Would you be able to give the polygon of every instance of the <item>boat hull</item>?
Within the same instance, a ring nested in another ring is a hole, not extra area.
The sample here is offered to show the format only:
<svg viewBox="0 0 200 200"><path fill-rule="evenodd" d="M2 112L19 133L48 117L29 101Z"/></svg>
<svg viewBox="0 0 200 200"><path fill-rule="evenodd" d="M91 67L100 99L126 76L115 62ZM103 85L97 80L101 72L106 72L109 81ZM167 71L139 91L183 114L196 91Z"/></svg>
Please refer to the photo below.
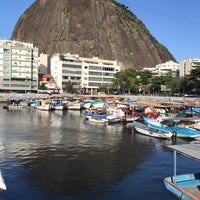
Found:
<svg viewBox="0 0 200 200"><path fill-rule="evenodd" d="M87 118L85 119L89 121L89 122L101 124L106 124L106 122L99 118Z"/></svg>
<svg viewBox="0 0 200 200"><path fill-rule="evenodd" d="M173 177L168 177L164 179L164 183L166 188L175 195L179 198L183 199L184 200L199 200L200 198L200 192L199 188L200 182L200 174L185 174L183 175L178 175L176 176L176 180L172 180L175 178Z"/></svg>
<svg viewBox="0 0 200 200"><path fill-rule="evenodd" d="M150 127L161 130L166 131L173 133L174 133L174 136L175 134L177 138L194 139L200 139L200 131L190 128L186 128L178 126L166 126L163 124L158 122L153 119L149 118L145 118L144 116L144 120L145 124L149 126Z"/></svg>
<svg viewBox="0 0 200 200"><path fill-rule="evenodd" d="M165 132L161 130L156 130L149 127L144 124L143 124L139 122L134 121L133 124L134 127L137 132L142 134L145 135L152 137L163 139L171 139L173 135L173 134L169 132Z"/></svg>

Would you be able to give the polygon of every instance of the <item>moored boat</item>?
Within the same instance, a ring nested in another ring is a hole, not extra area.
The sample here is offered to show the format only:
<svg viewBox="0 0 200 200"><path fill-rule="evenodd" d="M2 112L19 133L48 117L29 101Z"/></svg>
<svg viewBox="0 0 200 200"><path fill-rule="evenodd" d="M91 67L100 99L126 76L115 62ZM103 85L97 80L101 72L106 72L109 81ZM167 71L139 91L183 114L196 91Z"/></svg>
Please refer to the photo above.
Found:
<svg viewBox="0 0 200 200"><path fill-rule="evenodd" d="M35 108L39 110L48 111L52 109L52 107L49 100L47 99L43 99L41 100L37 100L37 104L36 104Z"/></svg>
<svg viewBox="0 0 200 200"><path fill-rule="evenodd" d="M61 99L54 99L56 100L51 100L52 110L65 110L67 107L65 103L63 103Z"/></svg>
<svg viewBox="0 0 200 200"><path fill-rule="evenodd" d="M32 99L27 103L28 105L28 107L33 108L36 106L37 102L37 100L36 99Z"/></svg>
<svg viewBox="0 0 200 200"><path fill-rule="evenodd" d="M127 115L126 114L123 120L125 122L131 122L135 121L139 119L139 116Z"/></svg>
<svg viewBox="0 0 200 200"><path fill-rule="evenodd" d="M20 100L14 99L8 99L6 103L3 105L3 109L12 110L21 110L21 109L26 107L25 104L25 102L23 100L19 99Z"/></svg>
<svg viewBox="0 0 200 200"><path fill-rule="evenodd" d="M103 120L101 120L103 119L98 116L94 116L92 117L87 118L85 119L89 121L89 122L101 124L105 124L107 123Z"/></svg>
<svg viewBox="0 0 200 200"><path fill-rule="evenodd" d="M71 101L73 102L68 102L67 105L67 109L70 110L82 110L83 108L83 103L78 101Z"/></svg>
<svg viewBox="0 0 200 200"><path fill-rule="evenodd" d="M199 142L198 144L192 143L194 144L171 145L170 144L169 148L174 151L174 174L171 176L167 177L164 179L164 183L167 189L175 195L180 199L187 200L199 200L200 198L200 192L199 188L200 184L200 173L189 173L178 175L177 174L177 153L179 153L188 157L194 158L195 159L200 160L200 153L199 155L200 150L200 146Z"/></svg>
<svg viewBox="0 0 200 200"><path fill-rule="evenodd" d="M200 113L200 107L192 107L192 112L199 113Z"/></svg>
<svg viewBox="0 0 200 200"><path fill-rule="evenodd" d="M142 134L145 135L152 137L163 139L171 139L173 135L173 133L165 131L152 128L140 122L134 121L133 120L133 125L135 129L137 132Z"/></svg>
<svg viewBox="0 0 200 200"><path fill-rule="evenodd" d="M177 118L167 118L169 117L163 118L155 118L157 119L143 117L145 124L149 126L157 129L166 131L174 133L176 136L178 138L195 139L199 140L200 138L200 131L192 128L186 127L182 127L178 125L179 119Z"/></svg>

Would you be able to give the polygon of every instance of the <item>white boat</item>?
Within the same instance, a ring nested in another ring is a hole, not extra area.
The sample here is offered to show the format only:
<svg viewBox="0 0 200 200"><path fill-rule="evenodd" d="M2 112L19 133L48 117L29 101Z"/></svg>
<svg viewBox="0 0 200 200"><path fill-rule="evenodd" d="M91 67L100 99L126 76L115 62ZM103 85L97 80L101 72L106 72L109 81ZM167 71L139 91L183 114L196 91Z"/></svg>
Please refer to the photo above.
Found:
<svg viewBox="0 0 200 200"><path fill-rule="evenodd" d="M90 109L91 105L91 102L84 102L83 107L83 109Z"/></svg>
<svg viewBox="0 0 200 200"><path fill-rule="evenodd" d="M4 181L1 171L0 172L0 189L2 190L6 190L7 188L7 187Z"/></svg>
<svg viewBox="0 0 200 200"><path fill-rule="evenodd" d="M67 109L70 110L82 110L83 108L83 103L81 102L74 101L70 102L70 100L67 104Z"/></svg>
<svg viewBox="0 0 200 200"><path fill-rule="evenodd" d="M27 107L27 103L23 100L19 99L20 100L12 99L8 99L6 103L3 105L3 109L12 110L21 110L23 108Z"/></svg>
<svg viewBox="0 0 200 200"><path fill-rule="evenodd" d="M106 121L103 120L99 117L91 117L87 118L84 118L90 122L95 123L102 124L106 124Z"/></svg>
<svg viewBox="0 0 200 200"><path fill-rule="evenodd" d="M39 110L48 111L52 109L52 107L49 100L44 100L46 99L42 100L37 100L37 102L35 108Z"/></svg>
<svg viewBox="0 0 200 200"><path fill-rule="evenodd" d="M121 121L122 120L118 117L110 115L108 115L101 120L104 120L106 123L111 124L116 123L120 123Z"/></svg>
<svg viewBox="0 0 200 200"><path fill-rule="evenodd" d="M21 110L23 107L20 105L13 104L7 105L6 104L2 106L4 107L2 108L9 110Z"/></svg>
<svg viewBox="0 0 200 200"><path fill-rule="evenodd" d="M131 122L135 121L139 119L139 116L127 115L126 114L123 121L126 122Z"/></svg>
<svg viewBox="0 0 200 200"><path fill-rule="evenodd" d="M91 107L94 109L104 108L106 102L103 100L101 101L97 101L91 102Z"/></svg>
<svg viewBox="0 0 200 200"><path fill-rule="evenodd" d="M199 200L200 198L200 188L199 190L200 184L200 174L199 172L195 173L189 173L185 174L177 175L177 153L183 154L184 155L195 159L200 160L200 144L198 143L194 143L192 144L172 145L168 146L170 149L174 151L174 173L172 176L164 178L164 183L167 189L175 195L180 199L187 200Z"/></svg>
<svg viewBox="0 0 200 200"><path fill-rule="evenodd" d="M85 115L85 118L91 122L94 122L104 124L109 124L120 123L121 119L114 116L108 115Z"/></svg>
<svg viewBox="0 0 200 200"><path fill-rule="evenodd" d="M163 139L171 139L173 135L173 133L164 131L162 130L158 130L150 127L140 122L134 121L133 120L133 125L135 129L137 132L142 134L145 135L152 137Z"/></svg>

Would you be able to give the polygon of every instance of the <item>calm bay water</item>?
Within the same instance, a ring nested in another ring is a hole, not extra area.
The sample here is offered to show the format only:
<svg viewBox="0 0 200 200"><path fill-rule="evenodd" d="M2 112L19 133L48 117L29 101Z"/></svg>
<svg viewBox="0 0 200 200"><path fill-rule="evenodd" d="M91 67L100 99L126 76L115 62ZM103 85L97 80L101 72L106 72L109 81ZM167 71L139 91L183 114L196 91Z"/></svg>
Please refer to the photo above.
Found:
<svg viewBox="0 0 200 200"><path fill-rule="evenodd" d="M171 144L171 141L160 140L141 135L135 132L131 124L123 125L119 124L113 125L102 125L92 124L85 120L79 111L57 111L49 112L26 108L19 111L10 111L4 110L1 104L0 121L0 167L8 190L0 193L0 199L37 200L41 200L45 199L52 200L94 199L105 200L137 199L162 200L171 200L176 199L172 194L165 189L163 182L164 177L168 176L173 174L173 152L167 149L166 145ZM197 162L179 155L180 172L193 172L198 167ZM177 143L187 143L188 141L177 140Z"/></svg>

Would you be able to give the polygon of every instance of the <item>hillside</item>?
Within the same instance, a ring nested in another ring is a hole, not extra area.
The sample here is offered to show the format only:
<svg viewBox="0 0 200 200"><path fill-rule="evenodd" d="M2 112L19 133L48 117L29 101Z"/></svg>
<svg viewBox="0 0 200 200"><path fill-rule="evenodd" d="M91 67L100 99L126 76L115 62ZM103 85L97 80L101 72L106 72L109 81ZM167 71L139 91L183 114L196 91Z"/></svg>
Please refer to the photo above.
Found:
<svg viewBox="0 0 200 200"><path fill-rule="evenodd" d="M30 42L39 48L40 53L42 52L52 55L55 53L67 53L78 54L82 57L92 57L97 56L103 59L116 60L125 68L131 67L135 69L140 69L144 67L153 67L157 64L171 60L175 60L169 51L153 37L142 22L131 12L123 5L120 4L113 0L40 0L36 0L20 17L13 31L11 40L14 40Z"/></svg>

